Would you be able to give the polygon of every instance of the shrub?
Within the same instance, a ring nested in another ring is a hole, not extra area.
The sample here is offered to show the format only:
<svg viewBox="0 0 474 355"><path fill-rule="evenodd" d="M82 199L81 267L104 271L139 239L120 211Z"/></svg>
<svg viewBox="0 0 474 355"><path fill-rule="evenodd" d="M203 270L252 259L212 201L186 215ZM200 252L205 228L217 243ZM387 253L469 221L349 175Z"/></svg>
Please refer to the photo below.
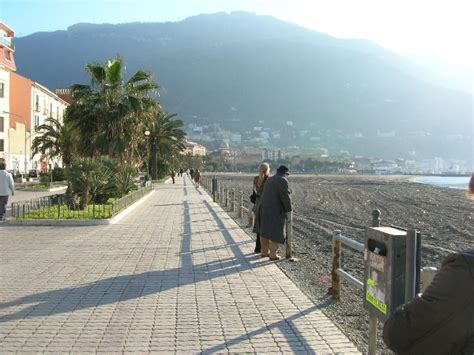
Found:
<svg viewBox="0 0 474 355"><path fill-rule="evenodd" d="M63 181L66 179L65 174L65 173L64 169L59 167L55 167L52 171L52 181Z"/></svg>
<svg viewBox="0 0 474 355"><path fill-rule="evenodd" d="M39 181L44 184L49 185L51 181L51 173L49 172L43 172L40 174Z"/></svg>

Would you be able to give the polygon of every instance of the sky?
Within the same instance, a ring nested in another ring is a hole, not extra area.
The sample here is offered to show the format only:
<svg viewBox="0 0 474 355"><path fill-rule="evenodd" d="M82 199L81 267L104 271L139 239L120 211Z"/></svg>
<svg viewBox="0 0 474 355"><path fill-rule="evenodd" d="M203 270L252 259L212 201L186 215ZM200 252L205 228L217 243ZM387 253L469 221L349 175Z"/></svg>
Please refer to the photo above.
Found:
<svg viewBox="0 0 474 355"><path fill-rule="evenodd" d="M70 25L81 22L99 23L152 22L178 21L194 15L227 11L248 11L263 15L270 15L321 32L340 38L361 38L370 40L399 53L433 57L453 65L459 65L474 70L474 0L294 0L0 0L0 20L14 29L18 38L35 32L46 31L65 30Z"/></svg>

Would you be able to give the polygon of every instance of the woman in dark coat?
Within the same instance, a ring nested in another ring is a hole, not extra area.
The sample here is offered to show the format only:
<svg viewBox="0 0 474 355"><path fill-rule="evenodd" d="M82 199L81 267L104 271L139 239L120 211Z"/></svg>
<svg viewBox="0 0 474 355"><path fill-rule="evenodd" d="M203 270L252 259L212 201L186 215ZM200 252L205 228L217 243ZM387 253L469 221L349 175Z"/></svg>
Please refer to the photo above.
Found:
<svg viewBox="0 0 474 355"><path fill-rule="evenodd" d="M474 248L448 256L432 282L423 293L416 296L414 300L397 308L385 323L383 334L384 340L388 347L399 354L474 354ZM474 174L470 179L469 192L470 199L474 199Z"/></svg>
<svg viewBox="0 0 474 355"><path fill-rule="evenodd" d="M253 185L253 191L256 197L255 202L253 207L254 219L253 232L256 233L256 243L254 253L261 253L260 234L260 220L261 222L260 206L261 196L263 191L264 185L270 173L270 165L267 163L262 163L259 167L259 174L254 178Z"/></svg>

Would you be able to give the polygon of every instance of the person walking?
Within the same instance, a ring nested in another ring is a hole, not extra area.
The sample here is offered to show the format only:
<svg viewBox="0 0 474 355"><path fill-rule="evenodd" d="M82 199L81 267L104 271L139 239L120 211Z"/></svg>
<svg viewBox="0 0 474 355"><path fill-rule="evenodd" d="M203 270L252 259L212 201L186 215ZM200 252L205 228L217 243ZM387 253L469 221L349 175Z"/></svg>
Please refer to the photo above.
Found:
<svg viewBox="0 0 474 355"><path fill-rule="evenodd" d="M10 173L6 171L6 163L2 161L0 163L0 221L4 221L5 219L6 207L8 203L9 195L14 195L15 190L14 185L13 177Z"/></svg>
<svg viewBox="0 0 474 355"><path fill-rule="evenodd" d="M270 260L277 260L281 258L277 254L279 244L284 244L285 240L284 229L287 213L292 211L292 205L288 181L289 171L287 167L282 165L277 169L277 173L266 180L261 198L260 213L261 216L260 225L261 257L270 257Z"/></svg>
<svg viewBox="0 0 474 355"><path fill-rule="evenodd" d="M170 175L170 176L172 179L172 183L175 184L175 178L176 174L174 170L171 170Z"/></svg>
<svg viewBox="0 0 474 355"><path fill-rule="evenodd" d="M194 175L194 180L196 188L197 190L200 186L201 182L201 172L197 168L194 172L193 177Z"/></svg>
<svg viewBox="0 0 474 355"><path fill-rule="evenodd" d="M474 354L474 249L469 249L449 255L442 264L441 268L425 291L406 304L397 307L385 322L383 332L383 339L389 348L399 354ZM474 173L470 180L468 191L469 198L474 200Z"/></svg>
<svg viewBox="0 0 474 355"><path fill-rule="evenodd" d="M258 176L255 176L253 183L253 188L254 204L253 209L254 217L253 232L256 233L256 242L254 252L257 253L261 253L260 229L261 217L260 210L261 202L261 198L263 191L264 185L269 176L270 172L270 165L267 163L263 163L259 165L259 171Z"/></svg>

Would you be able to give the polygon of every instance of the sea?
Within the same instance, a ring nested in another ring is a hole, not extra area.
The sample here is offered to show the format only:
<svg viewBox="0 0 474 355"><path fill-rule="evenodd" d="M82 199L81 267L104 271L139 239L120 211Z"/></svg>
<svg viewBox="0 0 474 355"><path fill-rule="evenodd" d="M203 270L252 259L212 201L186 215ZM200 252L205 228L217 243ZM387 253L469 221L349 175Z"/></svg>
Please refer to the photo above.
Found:
<svg viewBox="0 0 474 355"><path fill-rule="evenodd" d="M470 177L468 176L457 177L439 176L421 176L415 178L415 182L426 184L443 187L466 190Z"/></svg>

